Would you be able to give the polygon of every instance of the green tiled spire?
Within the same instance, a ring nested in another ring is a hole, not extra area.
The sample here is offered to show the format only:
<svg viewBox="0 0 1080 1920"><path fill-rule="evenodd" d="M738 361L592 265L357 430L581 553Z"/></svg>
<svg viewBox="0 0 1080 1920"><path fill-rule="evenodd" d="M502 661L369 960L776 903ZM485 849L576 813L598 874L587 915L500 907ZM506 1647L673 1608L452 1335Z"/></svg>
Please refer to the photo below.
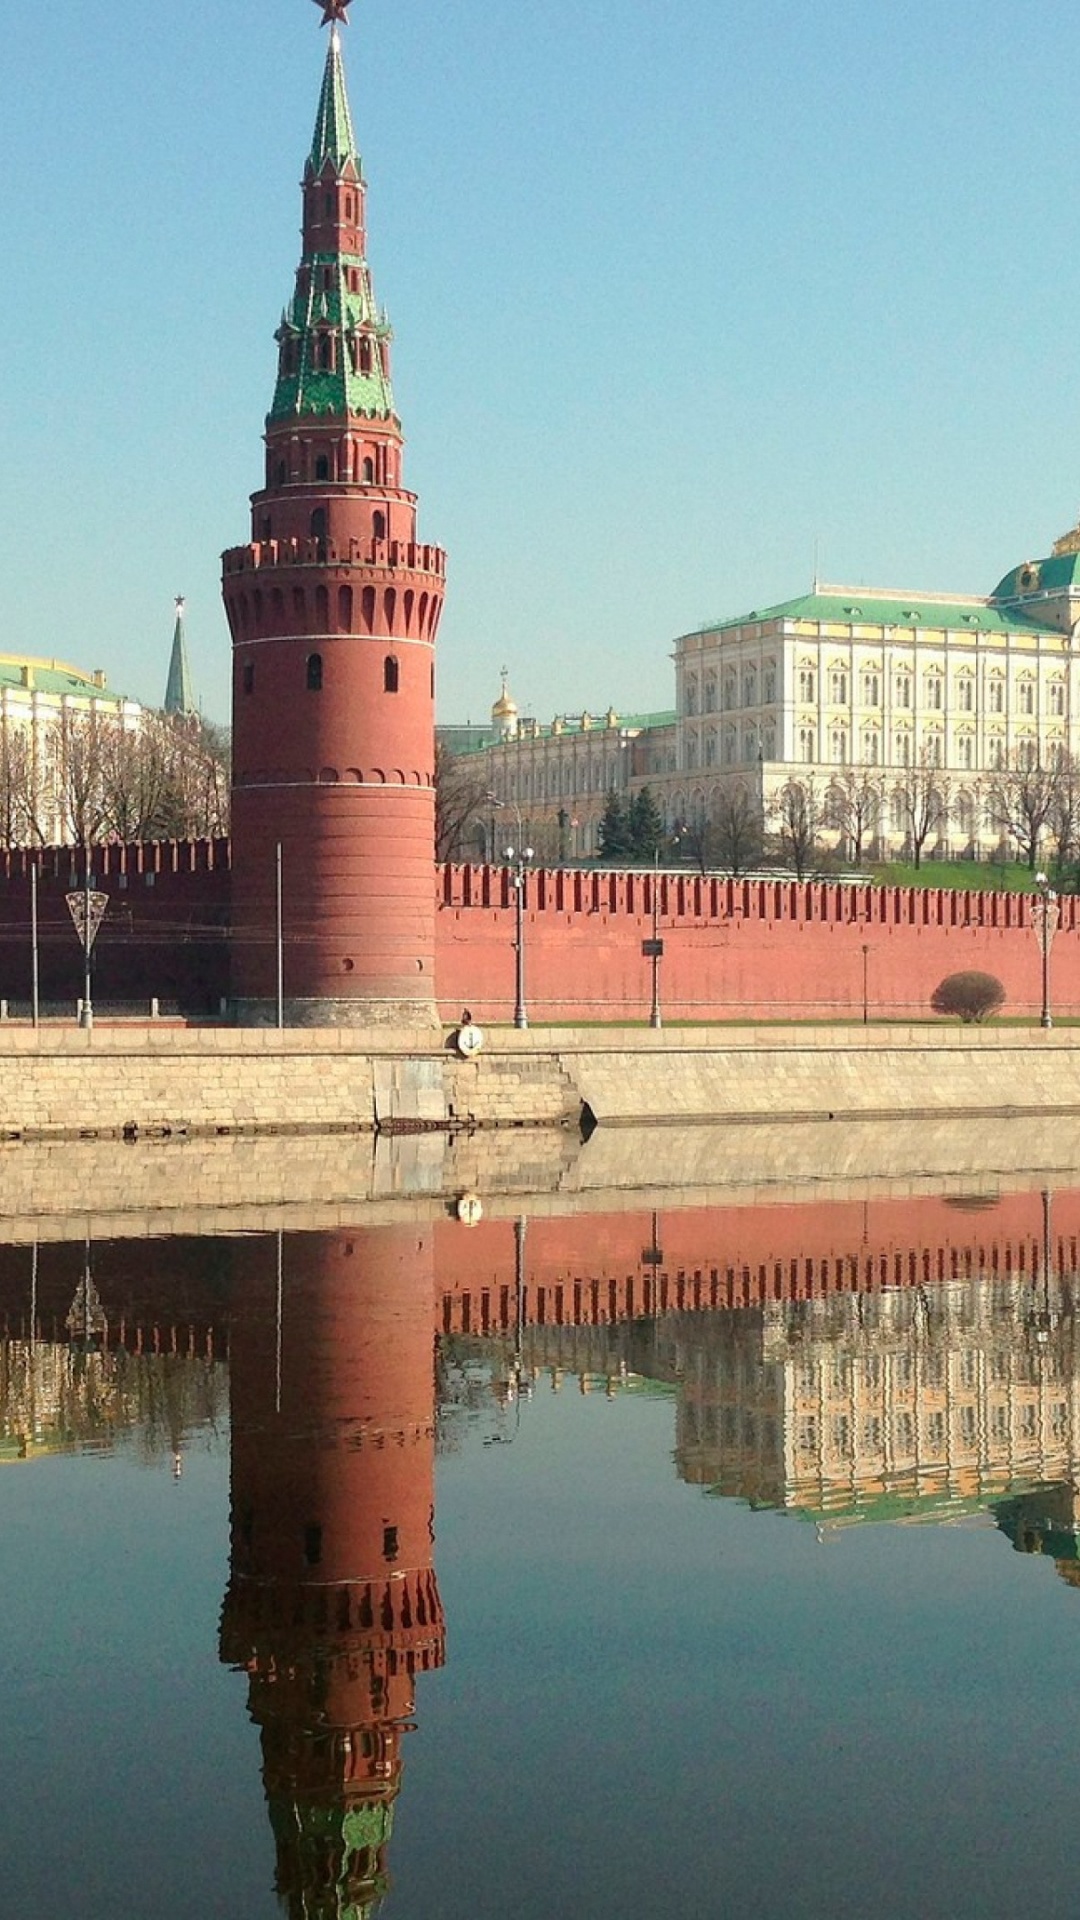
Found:
<svg viewBox="0 0 1080 1920"><path fill-rule="evenodd" d="M308 168L309 174L320 175L328 160L339 175L351 161L359 177L361 170L361 158L356 145L347 93L338 31L335 25L331 33Z"/></svg>
<svg viewBox="0 0 1080 1920"><path fill-rule="evenodd" d="M182 597L176 597L176 618L164 704L166 714L182 716L195 713L197 709L186 646L184 628L184 613L185 603Z"/></svg>
<svg viewBox="0 0 1080 1920"><path fill-rule="evenodd" d="M292 298L284 311L276 337L280 350L278 376L268 424L303 416L340 417L353 416L396 421L389 369L389 344L393 334L385 312L376 306L368 265L359 253L325 250L329 235L305 223L305 252ZM338 34L334 26L324 74L313 143L307 169L309 205L314 183L330 162L336 176L354 177L362 200L361 162L354 138Z"/></svg>

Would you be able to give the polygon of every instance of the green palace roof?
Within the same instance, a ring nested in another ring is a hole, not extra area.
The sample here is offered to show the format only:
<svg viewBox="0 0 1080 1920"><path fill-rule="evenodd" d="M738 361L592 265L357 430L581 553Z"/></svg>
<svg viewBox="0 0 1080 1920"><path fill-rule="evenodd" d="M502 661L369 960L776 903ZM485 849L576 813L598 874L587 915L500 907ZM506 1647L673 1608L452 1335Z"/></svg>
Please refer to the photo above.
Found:
<svg viewBox="0 0 1080 1920"><path fill-rule="evenodd" d="M609 728L606 712L590 716L588 726L583 726L583 715L559 716L557 723L549 723L535 728L532 721L524 717L520 723L520 731L505 741L496 738L490 727L483 729L485 737L473 744L456 746L454 750L461 755L488 750L496 746L525 746L534 741L545 741L553 738L600 737L610 731L639 733L674 725L677 717L674 709L644 714L616 714L614 721ZM436 730L449 734L455 732L453 728Z"/></svg>
<svg viewBox="0 0 1080 1920"><path fill-rule="evenodd" d="M128 698L124 694L107 689L103 675L98 677L60 661L23 655L0 655L0 690L17 689L57 696L65 695L106 701L110 704L121 705Z"/></svg>
<svg viewBox="0 0 1080 1920"><path fill-rule="evenodd" d="M988 599L940 599L909 595L885 594L872 589L828 588L692 629L692 635L720 632L755 623L786 621L895 627L915 632L921 627L939 631L985 633L1057 630L1050 621L1043 621L1016 605L998 604Z"/></svg>

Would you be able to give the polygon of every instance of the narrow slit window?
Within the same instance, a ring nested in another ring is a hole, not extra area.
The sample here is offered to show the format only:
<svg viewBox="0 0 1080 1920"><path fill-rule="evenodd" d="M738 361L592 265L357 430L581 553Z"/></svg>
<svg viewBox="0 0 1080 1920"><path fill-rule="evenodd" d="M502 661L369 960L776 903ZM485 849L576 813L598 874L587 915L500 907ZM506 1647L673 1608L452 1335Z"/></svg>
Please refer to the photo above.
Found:
<svg viewBox="0 0 1080 1920"><path fill-rule="evenodd" d="M318 653L312 653L307 657L306 680L307 690L321 693L323 686L323 662L322 655Z"/></svg>
<svg viewBox="0 0 1080 1920"><path fill-rule="evenodd" d="M393 656L387 656L384 661L384 691L388 693L397 693L399 689L399 661Z"/></svg>
<svg viewBox="0 0 1080 1920"><path fill-rule="evenodd" d="M242 681L243 693L248 694L254 693L255 671L253 662L248 662L243 665Z"/></svg>

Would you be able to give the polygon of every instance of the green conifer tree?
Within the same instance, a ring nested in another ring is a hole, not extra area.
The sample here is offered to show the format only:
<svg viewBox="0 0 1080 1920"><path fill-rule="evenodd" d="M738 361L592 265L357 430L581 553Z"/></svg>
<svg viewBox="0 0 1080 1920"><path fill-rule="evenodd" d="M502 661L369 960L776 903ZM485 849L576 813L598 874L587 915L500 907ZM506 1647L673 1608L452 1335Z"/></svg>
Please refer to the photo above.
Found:
<svg viewBox="0 0 1080 1920"><path fill-rule="evenodd" d="M613 790L609 793L600 826L598 847L601 858L611 864L624 864L631 856L631 834L628 810L619 794Z"/></svg>
<svg viewBox="0 0 1080 1920"><path fill-rule="evenodd" d="M664 828L661 813L650 789L647 785L635 794L630 804L628 818L630 857L641 862L653 861L664 840Z"/></svg>

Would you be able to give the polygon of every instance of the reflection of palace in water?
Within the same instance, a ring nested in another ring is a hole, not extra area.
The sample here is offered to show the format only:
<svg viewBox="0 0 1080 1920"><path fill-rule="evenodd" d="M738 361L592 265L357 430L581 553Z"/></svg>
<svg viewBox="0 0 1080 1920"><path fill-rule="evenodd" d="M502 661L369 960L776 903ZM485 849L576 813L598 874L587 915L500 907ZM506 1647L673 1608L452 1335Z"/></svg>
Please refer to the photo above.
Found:
<svg viewBox="0 0 1080 1920"><path fill-rule="evenodd" d="M423 1206L383 1224L175 1246L42 1249L27 1310L30 1249L0 1251L0 1446L9 1459L58 1445L113 1444L123 1430L154 1435L163 1454L216 1414L227 1376L231 1433L231 1567L221 1620L220 1655L246 1675L250 1713L259 1729L279 1893L294 1920L359 1920L376 1910L388 1885L388 1849L413 1717L417 1675L443 1664L446 1637L434 1566L435 1428L455 1446L473 1420L484 1438L513 1438L529 1385L669 1395L676 1472L711 1492L837 1524L858 1518L938 1518L982 1507L1020 1551L1049 1553L1069 1580L1077 1564L1080 1374L1074 1280L1080 1196L1032 1192L976 1209L941 1201L750 1209L488 1220L477 1233Z"/></svg>

